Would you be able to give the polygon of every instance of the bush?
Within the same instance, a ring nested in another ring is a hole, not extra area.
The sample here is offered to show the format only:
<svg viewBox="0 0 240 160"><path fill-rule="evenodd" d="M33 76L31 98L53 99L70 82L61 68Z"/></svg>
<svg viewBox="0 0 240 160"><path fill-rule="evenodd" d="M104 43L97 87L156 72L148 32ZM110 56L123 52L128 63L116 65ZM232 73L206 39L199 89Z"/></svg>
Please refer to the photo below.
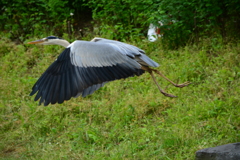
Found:
<svg viewBox="0 0 240 160"><path fill-rule="evenodd" d="M142 33L146 34L147 27L151 22L158 26L158 21L163 22L164 26L159 26L164 33L163 44L171 48L173 48L184 45L188 42L197 42L202 37L217 36L221 35L223 39L227 40L230 38L238 38L240 34L240 13L238 12L240 8L240 3L236 2L239 0L232 1L226 0L220 2L216 0L211 1L209 0L202 1L180 0L151 0L143 1L137 0L133 1L129 0L104 1L100 0L89 0L88 6L92 8L93 12L93 18L100 22L100 34L104 33L111 36L110 38L122 40L137 35L141 37Z"/></svg>
<svg viewBox="0 0 240 160"><path fill-rule="evenodd" d="M41 36L45 34L50 34L52 33L61 36L66 32L71 34L73 29L72 25L73 21L70 12L74 16L76 12L81 12L83 9L79 5L83 6L83 2L78 0L67 1L55 0L14 0L10 1L1 1L0 20L0 24L1 28L5 33L9 32L8 37L13 40L17 40L22 43L26 38L34 36Z"/></svg>
<svg viewBox="0 0 240 160"><path fill-rule="evenodd" d="M174 21L171 25L158 26L164 31L164 37L163 41L171 47L177 47L181 45L184 45L188 42L197 42L200 37L222 36L222 38L226 40L229 38L238 38L240 34L240 13L238 12L240 8L240 4L238 0L233 1L229 0L220 1L216 0L195 1L187 0L183 0L179 1L175 0L162 0L159 4L158 9L154 11L151 15L149 20L157 24L157 21L161 20L164 24L168 24Z"/></svg>
<svg viewBox="0 0 240 160"><path fill-rule="evenodd" d="M62 0L64 1L56 0L13 0L11 1L2 1L0 12L0 25L2 30L9 34L10 39L17 39L22 43L29 35L34 36L53 33L61 37L65 32L70 36L74 34L81 37L86 36L82 31L86 32L95 28L95 34L99 34L107 38L121 40L136 40L141 39L147 32L148 26L151 22L158 26L158 21L163 22L164 26L159 26L164 34L162 41L164 45L170 48L175 48L184 45L189 42L198 42L203 37L220 37L227 42L230 39L239 39L240 35L240 4L238 0L225 0L221 1L215 0L194 1L188 0L147 0L143 1L139 0L117 0L113 1L97 0ZM89 22L94 19L94 25ZM73 13L71 17L70 13Z"/></svg>
<svg viewBox="0 0 240 160"><path fill-rule="evenodd" d="M100 34L102 34L108 37L108 38L122 40L128 39L132 37L141 36L142 36L145 31L146 34L148 23L146 14L151 7L149 7L153 4L154 0L148 0L144 1L140 0L122 0L110 1L94 0L90 0L87 5L92 9L93 13L93 18L101 24L98 24L100 30Z"/></svg>

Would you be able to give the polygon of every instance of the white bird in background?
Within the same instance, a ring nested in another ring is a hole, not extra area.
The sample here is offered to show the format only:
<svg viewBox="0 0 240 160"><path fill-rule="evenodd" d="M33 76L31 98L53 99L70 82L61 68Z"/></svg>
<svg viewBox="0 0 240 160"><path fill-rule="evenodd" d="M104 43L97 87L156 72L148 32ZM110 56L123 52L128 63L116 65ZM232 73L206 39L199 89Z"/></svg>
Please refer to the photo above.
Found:
<svg viewBox="0 0 240 160"><path fill-rule="evenodd" d="M37 101L40 97L39 106L42 102L46 106L49 104L62 103L66 100L68 100L72 97L76 97L80 96L84 97L91 94L108 82L137 75L138 76L142 75L145 71L149 72L161 93L169 97L177 97L163 91L158 84L152 72L154 72L160 75L174 85L174 86L182 88L190 84L190 82L186 82L182 84L176 84L167 78L158 71L149 67L157 67L160 65L145 55L144 51L132 45L131 45L117 41L100 38L95 38L90 41L85 41L77 40L70 44L68 41L54 36L50 36L39 40L30 42L27 44L42 44L46 45L51 44L60 45L66 48L41 76L32 88L31 96L38 92L34 100Z"/></svg>
<svg viewBox="0 0 240 160"><path fill-rule="evenodd" d="M148 39L150 42L154 42L155 41L159 38L163 36L163 35L159 27L151 23L149 26L148 33L147 32L148 38ZM163 26L163 24L160 20L158 23L159 23L159 26Z"/></svg>

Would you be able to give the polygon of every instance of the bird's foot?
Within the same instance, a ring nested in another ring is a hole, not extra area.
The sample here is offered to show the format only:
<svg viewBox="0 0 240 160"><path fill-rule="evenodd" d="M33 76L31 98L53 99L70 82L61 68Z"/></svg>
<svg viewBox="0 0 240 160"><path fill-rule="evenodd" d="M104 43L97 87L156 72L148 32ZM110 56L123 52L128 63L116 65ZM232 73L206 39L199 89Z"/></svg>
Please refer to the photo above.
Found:
<svg viewBox="0 0 240 160"><path fill-rule="evenodd" d="M160 92L165 96L169 97L176 98L177 96L167 93L163 91Z"/></svg>
<svg viewBox="0 0 240 160"><path fill-rule="evenodd" d="M181 88L182 88L189 85L190 84L192 83L188 81L186 82L185 82L181 84L175 84L174 86Z"/></svg>

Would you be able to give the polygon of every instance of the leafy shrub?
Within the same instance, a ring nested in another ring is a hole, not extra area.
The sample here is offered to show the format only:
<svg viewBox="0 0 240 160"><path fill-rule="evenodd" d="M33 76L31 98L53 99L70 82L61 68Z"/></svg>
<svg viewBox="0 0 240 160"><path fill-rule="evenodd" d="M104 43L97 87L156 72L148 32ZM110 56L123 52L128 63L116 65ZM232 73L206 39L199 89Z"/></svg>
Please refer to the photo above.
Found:
<svg viewBox="0 0 240 160"><path fill-rule="evenodd" d="M17 1L19 0L14 0L12 1L1 1L2 5L0 18L1 22L1 27L5 32L9 32L9 37L12 39L17 39L21 42L23 42L25 38L29 35L33 35L34 29L36 25L40 25L46 22L45 17L45 5L43 1L27 0L23 0Z"/></svg>
<svg viewBox="0 0 240 160"><path fill-rule="evenodd" d="M149 0L145 1L135 0L120 0L112 1L90 0L87 5L93 9L93 18L100 22L99 26L101 34L105 34L111 38L118 39L126 39L136 35L141 36L141 33L146 34L147 28L150 22L158 26L158 21L160 21L165 25L159 26L163 32L164 36L162 40L164 45L173 48L184 45L188 42L197 42L201 37L218 36L220 35L223 39L234 38L238 38L240 34L240 14L238 11L240 8L240 3L237 3L238 0L233 1L225 0L220 2L216 0L211 1L209 0L202 1L180 0ZM133 31L137 30L137 32Z"/></svg>
<svg viewBox="0 0 240 160"><path fill-rule="evenodd" d="M110 1L94 0L90 0L87 5L92 9L93 13L93 18L101 23L97 25L99 25L100 33L108 37L109 38L121 40L128 39L132 37L133 36L141 36L144 31L146 32L148 24L146 14L149 10L154 1L152 0L140 1L142 0L122 0Z"/></svg>
<svg viewBox="0 0 240 160"><path fill-rule="evenodd" d="M65 33L71 36L73 34L83 37L87 35L81 32L91 30L95 27L95 33L108 38L120 40L137 40L142 38L147 33L148 25L151 23L158 25L158 21L163 22L164 26L159 26L163 32L164 35L162 39L163 44L168 47L173 48L184 45L189 42L198 42L203 37L222 37L223 40L235 39L240 37L240 5L239 0L225 0L221 1L215 0L194 1L188 0L147 0L143 1L139 0L117 0L113 1L97 0L60 0L13 0L11 1L4 1L0 2L1 7L0 12L0 26L2 30L9 34L10 39L17 39L22 43L29 35L33 36L53 33L61 37ZM94 24L89 22L94 18Z"/></svg>
<svg viewBox="0 0 240 160"><path fill-rule="evenodd" d="M11 1L1 1L0 18L0 28L5 32L10 34L7 36L13 40L18 40L21 44L27 38L31 36L41 36L44 34L48 34L52 33L57 35L62 36L64 32L67 32L72 29L68 22L71 22L71 17L70 13L73 13L82 11L76 8L80 6L75 4L77 3L82 5L82 1L76 0L69 1L53 0L13 0Z"/></svg>
<svg viewBox="0 0 240 160"><path fill-rule="evenodd" d="M171 47L176 47L180 45L183 45L190 41L196 42L201 37L218 36L222 36L224 40L230 37L235 38L240 35L240 14L238 11L240 8L240 3L237 3L237 0L233 1L229 0L220 1L216 0L211 1L209 0L199 1L183 0L179 1L175 0L163 0L159 2L158 9L151 13L149 21L153 20L156 25L157 21L161 20L165 24L171 23L171 25L158 26L164 31L164 37L163 41Z"/></svg>

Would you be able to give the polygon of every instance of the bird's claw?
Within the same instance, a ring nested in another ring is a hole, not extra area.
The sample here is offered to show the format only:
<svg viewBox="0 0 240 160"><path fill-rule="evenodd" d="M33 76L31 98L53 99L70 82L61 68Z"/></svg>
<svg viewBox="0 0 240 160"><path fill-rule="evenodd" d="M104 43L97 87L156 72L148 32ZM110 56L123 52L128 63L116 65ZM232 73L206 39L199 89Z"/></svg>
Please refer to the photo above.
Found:
<svg viewBox="0 0 240 160"><path fill-rule="evenodd" d="M181 84L177 84L174 86L181 88L182 88L189 85L190 84L192 83L188 81L186 82L185 82Z"/></svg>
<svg viewBox="0 0 240 160"><path fill-rule="evenodd" d="M165 96L169 97L176 98L177 96L167 93L163 91L160 92Z"/></svg>

